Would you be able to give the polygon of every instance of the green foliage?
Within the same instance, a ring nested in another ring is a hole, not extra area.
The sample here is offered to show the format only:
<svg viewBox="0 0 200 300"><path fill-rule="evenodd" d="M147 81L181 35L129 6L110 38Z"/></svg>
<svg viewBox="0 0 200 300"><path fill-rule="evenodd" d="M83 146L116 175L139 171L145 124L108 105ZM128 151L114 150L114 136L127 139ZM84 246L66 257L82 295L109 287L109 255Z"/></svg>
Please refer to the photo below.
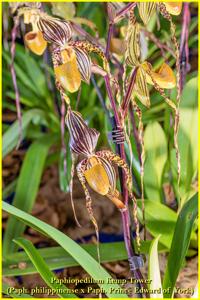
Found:
<svg viewBox="0 0 200 300"><path fill-rule="evenodd" d="M183 91L182 96L180 107L180 127L178 135L178 142L180 151L181 161L181 169L180 192L180 208L195 192L195 188L191 185L194 181L197 174L197 170L198 150L197 144L198 128L198 116L197 103L198 91L197 76L187 82L185 86ZM176 167L176 157L173 149L172 152L172 160L174 183L178 194L177 184Z"/></svg>
<svg viewBox="0 0 200 300"><path fill-rule="evenodd" d="M183 207L178 216L178 220L177 220L174 232L171 246L168 258L166 269L164 276L163 283L163 289L170 287L171 289L170 293L163 296L166 298L171 298L173 295L173 289L175 285L179 272L184 262L185 257L189 246L190 238L195 219L196 219L198 211L198 198L197 194L190 199L190 200L185 203Z"/></svg>
<svg viewBox="0 0 200 300"><path fill-rule="evenodd" d="M40 275L47 284L55 293L57 295L61 298L76 298L75 294L71 294L69 290L67 289L65 285L57 283L56 282L57 277L56 277L54 273L50 271L48 266L38 252L38 251L33 245L31 242L23 238L18 238L13 241L19 246L23 248L33 263L35 267L38 271ZM56 280L52 282L52 279ZM62 292L59 292L61 288Z"/></svg>
<svg viewBox="0 0 200 300"><path fill-rule="evenodd" d="M169 208L165 205L155 201L149 200L145 200L145 209L146 225L149 232L155 237L156 237L160 234L161 235L159 240L165 247L169 249L171 245L174 230L177 219L177 215L173 210ZM141 201L138 201L139 211L139 217L142 223Z"/></svg>
<svg viewBox="0 0 200 300"><path fill-rule="evenodd" d="M50 147L56 139L56 137L48 136L48 135L43 138L32 143L27 152L22 166L19 178L17 183L15 196L14 198L13 205L17 207L22 209L27 212L31 212L37 195L44 166L47 155ZM3 251L6 255L16 250L16 246L11 242L13 238L17 238L24 232L25 226L21 224L14 217L10 217L7 225L7 229L5 233L3 244Z"/></svg>
<svg viewBox="0 0 200 300"><path fill-rule="evenodd" d="M6 255L3 262L3 274L6 276L12 276L32 274L36 273L37 271L35 267L27 255L24 251L20 251ZM50 247L38 249L38 252L45 261L48 266L50 270L54 270L63 268L74 267L79 266L79 263L68 253L61 247ZM121 260L125 260L128 258L124 242L115 242L111 243L101 243L100 247L101 257L101 263L112 262ZM90 244L84 244L80 247L86 250L91 256L97 260L97 256L96 245ZM151 242L151 239L146 241L142 241L141 248L141 253L148 254ZM165 252L166 248L159 243L158 249L160 253ZM22 261L26 263L26 268L22 269L17 265ZM10 267L15 265L15 268Z"/></svg>
<svg viewBox="0 0 200 300"><path fill-rule="evenodd" d="M153 199L151 200L162 202L162 178L164 167L168 157L167 152L167 143L164 131L158 122L153 122L148 124L145 130L144 139L146 157L145 164L144 177L145 191L148 199Z"/></svg>
<svg viewBox="0 0 200 300"><path fill-rule="evenodd" d="M83 249L75 242L63 233L51 226L46 223L15 207L4 202L2 208L10 214L26 224L30 226L39 232L45 235L50 237L60 245L65 251L69 252L72 257L85 269L90 276L94 279L98 281L104 280L104 282L107 282L108 278L112 278L103 267ZM99 286L103 288L105 292L108 297L121 298L127 298L127 295L125 294L110 293L110 288L116 288L120 287L117 284L99 283Z"/></svg>
<svg viewBox="0 0 200 300"><path fill-rule="evenodd" d="M150 294L150 298L163 298L162 288L160 271L158 255L158 243L160 235L152 241L149 253L149 257L148 276L149 281L150 279L149 289L156 290L160 290L160 292L156 294Z"/></svg>

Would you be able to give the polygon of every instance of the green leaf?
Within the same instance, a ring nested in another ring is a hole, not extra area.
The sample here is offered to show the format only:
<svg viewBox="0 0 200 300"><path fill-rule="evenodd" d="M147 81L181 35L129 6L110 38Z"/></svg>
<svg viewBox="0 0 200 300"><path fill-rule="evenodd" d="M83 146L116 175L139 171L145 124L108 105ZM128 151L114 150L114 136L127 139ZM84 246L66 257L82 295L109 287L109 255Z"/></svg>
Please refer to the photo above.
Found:
<svg viewBox="0 0 200 300"><path fill-rule="evenodd" d="M186 85L183 91L181 99L180 108L180 121L178 137L178 142L180 154L181 162L180 192L181 198L181 207L195 192L194 188L191 185L197 174L198 149L197 145L198 127L198 109L197 105L198 101L198 83L197 78L192 78ZM172 168L174 180L174 184L177 190L177 165L175 152L176 151L172 150Z"/></svg>
<svg viewBox="0 0 200 300"><path fill-rule="evenodd" d="M52 283L52 279L57 279L57 278L54 273L50 271L48 266L37 250L30 241L27 240L23 238L18 238L14 240L14 242L24 249L38 271L40 275L46 283L54 292L55 289L55 294L53 295L57 295L61 298L77 298L75 295L70 293L70 291L65 285L54 282L54 280ZM60 293L59 290L63 290Z"/></svg>
<svg viewBox="0 0 200 300"><path fill-rule="evenodd" d="M20 251L8 255L4 258L3 265L3 274L6 276L12 276L32 274L36 273L37 271L27 255L24 251ZM79 263L69 254L61 247L50 247L46 248L38 249L38 253L42 256L48 266L50 270L53 270L65 268L79 266ZM127 260L127 252L125 247L124 242L115 242L111 243L101 243L101 263L111 262L116 261L123 260ZM81 247L88 252L91 256L97 260L97 256L96 245L92 244L82 244ZM150 240L141 242L141 253L148 254L151 242ZM17 266L21 262L26 262L26 268L22 269ZM158 248L160 252L165 252L166 248L159 244Z"/></svg>
<svg viewBox="0 0 200 300"><path fill-rule="evenodd" d="M158 254L158 243L160 236L160 235L152 241L149 254L149 259L148 274L148 278L150 281L149 288L153 290L158 290L158 293L154 293L150 294L150 298L163 298L162 287L161 280L159 263Z"/></svg>
<svg viewBox="0 0 200 300"><path fill-rule="evenodd" d="M3 137L2 156L3 158L10 152L15 148L18 142L19 134L19 122L17 121L15 121L4 134ZM26 130L32 120L36 117L43 119L45 118L45 113L41 110L37 109L33 109L24 113L22 117L22 126L23 136L24 138L26 134Z"/></svg>
<svg viewBox="0 0 200 300"><path fill-rule="evenodd" d="M21 169L17 184L15 196L13 201L13 205L24 210L24 211L29 212L31 211L35 201L39 187L42 174L44 167L45 161L50 147L55 141L56 137L51 135L47 135L46 137L39 140L31 144L27 152L24 160ZM18 237L24 232L25 226L22 226L14 217L10 217L7 224L3 245L3 252L6 254L10 253L16 250L16 245L11 243L12 239Z"/></svg>
<svg viewBox="0 0 200 300"><path fill-rule="evenodd" d="M152 199L156 202L162 202L162 176L164 167L167 160L167 143L164 131L163 130L159 123L155 122L151 122L153 123L148 124L145 131L144 136L144 143L146 156L144 172L144 181L145 191L148 199Z"/></svg>
<svg viewBox="0 0 200 300"><path fill-rule="evenodd" d="M99 265L99 263L93 258L75 242L63 233L53 227L23 211L13 206L3 202L2 208L6 211L19 219L36 230L52 238L80 264L87 272L94 279L98 281L98 285L104 289L107 296L113 298L128 298L127 294L121 294L115 293L115 291L111 292L110 289L117 289L121 287L117 284L101 283L99 282L101 281L107 282L108 278L112 278L103 267Z"/></svg>
<svg viewBox="0 0 200 300"><path fill-rule="evenodd" d="M2 285L2 293L9 296L9 297L16 298L34 298L28 294L24 293L23 291L21 294L19 290L23 290L21 289L17 289L8 285L8 284L3 282Z"/></svg>
<svg viewBox="0 0 200 300"><path fill-rule="evenodd" d="M175 224L177 220L177 216L176 213L165 205L158 202L149 200L145 200L145 209L146 225L149 232L155 237L157 237L160 233L161 235L159 241L166 247L169 249L171 245L173 235L175 227ZM140 221L142 222L142 213L141 209L142 205L140 199L138 202L138 213Z"/></svg>
<svg viewBox="0 0 200 300"><path fill-rule="evenodd" d="M163 280L163 289L170 287L170 294L164 294L164 298L171 298L173 294L173 290L180 270L182 266L189 246L190 238L195 219L196 219L198 210L198 198L197 194L187 202L185 203L182 209L179 214L175 229L171 246L168 258L166 269Z"/></svg>

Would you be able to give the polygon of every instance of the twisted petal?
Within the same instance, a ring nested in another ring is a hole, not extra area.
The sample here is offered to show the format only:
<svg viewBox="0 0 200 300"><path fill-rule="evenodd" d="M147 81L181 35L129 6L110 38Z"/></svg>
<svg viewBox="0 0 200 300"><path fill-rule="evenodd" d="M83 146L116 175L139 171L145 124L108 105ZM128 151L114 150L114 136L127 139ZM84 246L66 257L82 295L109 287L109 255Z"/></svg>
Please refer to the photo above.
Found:
<svg viewBox="0 0 200 300"><path fill-rule="evenodd" d="M141 103L147 107L150 107L150 101L149 92L147 84L146 74L142 67L139 67L136 76L135 87L133 92L141 102Z"/></svg>
<svg viewBox="0 0 200 300"><path fill-rule="evenodd" d="M127 32L127 44L126 59L126 63L130 65L131 66L137 66L140 62L141 58L141 54L140 47L141 47L140 42L140 26L139 24L135 22L134 24L129 24Z"/></svg>
<svg viewBox="0 0 200 300"><path fill-rule="evenodd" d="M83 154L87 156L93 154L94 151L98 140L99 134L99 133L96 129L90 128L87 125L83 119L80 113L73 111L69 108L67 113L66 120L66 124L69 130L70 136L70 147L72 151L78 154Z"/></svg>
<svg viewBox="0 0 200 300"><path fill-rule="evenodd" d="M70 39L72 35L72 31L70 23L64 20L58 19L59 18L54 18L45 14L44 14L42 15L41 15L38 22L38 26L39 30L43 33L44 38L47 42L51 42L56 44L60 46L64 46Z"/></svg>
<svg viewBox="0 0 200 300"><path fill-rule="evenodd" d="M89 56L85 51L80 48L73 47L76 55L77 60L78 68L80 72L82 80L88 83L89 83L91 75L91 60Z"/></svg>
<svg viewBox="0 0 200 300"><path fill-rule="evenodd" d="M139 12L139 14L142 20L145 25L148 24L148 23L155 12L156 10L156 3L154 2L139 2L141 3L137 3L138 8Z"/></svg>
<svg viewBox="0 0 200 300"><path fill-rule="evenodd" d="M153 69L150 63L144 62L142 65L143 69L147 71L146 74L146 79L148 83L154 85L151 78L152 77L159 86L164 89L171 89L175 87L176 83L176 79L172 69L171 70L170 66L165 63L163 63L157 72L153 71ZM151 76L148 75L149 71L151 75Z"/></svg>

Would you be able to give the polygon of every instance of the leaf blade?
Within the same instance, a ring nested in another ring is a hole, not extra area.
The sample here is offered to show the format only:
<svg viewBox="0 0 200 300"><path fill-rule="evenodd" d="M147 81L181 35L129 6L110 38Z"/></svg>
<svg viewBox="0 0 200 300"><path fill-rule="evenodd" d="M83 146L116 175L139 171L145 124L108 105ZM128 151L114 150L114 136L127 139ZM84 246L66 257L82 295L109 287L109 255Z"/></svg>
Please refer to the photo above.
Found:
<svg viewBox="0 0 200 300"><path fill-rule="evenodd" d="M66 252L70 253L79 264L96 280L100 280L104 279L107 283L108 278L112 278L107 272L107 271L103 269L96 260L95 260L75 242L63 233L53 227L23 211L13 206L8 204L3 201L2 208L6 211L38 231L50 237L56 241ZM113 298L128 298L126 294L110 293L110 288L119 288L119 285L116 284L100 283L98 285L104 289L107 296Z"/></svg>
<svg viewBox="0 0 200 300"><path fill-rule="evenodd" d="M73 294L71 294L69 290L65 285L56 283L54 280L52 283L52 278L56 278L55 274L49 270L49 268L42 257L38 252L31 242L23 238L18 238L13 241L16 243L25 250L27 254L31 260L38 271L40 275L47 284L52 290L57 289L55 290L62 288L60 289L66 290L66 293L55 293L61 298L78 298Z"/></svg>

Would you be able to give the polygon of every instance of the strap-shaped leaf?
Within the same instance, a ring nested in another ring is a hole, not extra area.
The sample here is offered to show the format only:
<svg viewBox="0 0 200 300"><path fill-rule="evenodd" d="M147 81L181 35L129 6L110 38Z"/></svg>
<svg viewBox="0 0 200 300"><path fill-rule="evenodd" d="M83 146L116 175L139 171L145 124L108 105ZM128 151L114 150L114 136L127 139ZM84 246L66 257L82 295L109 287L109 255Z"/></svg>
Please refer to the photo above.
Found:
<svg viewBox="0 0 200 300"><path fill-rule="evenodd" d="M127 44L126 59L126 63L130 65L131 66L136 66L139 64L140 64L141 57L141 53L140 49L141 45L140 44L140 26L137 22L133 21L135 22L130 22L127 32Z"/></svg>
<svg viewBox="0 0 200 300"><path fill-rule="evenodd" d="M88 83L89 83L91 75L91 60L88 54L83 50L79 48L74 48L74 49L76 56L77 60L78 68L80 72L82 80Z"/></svg>
<svg viewBox="0 0 200 300"><path fill-rule="evenodd" d="M152 2L141 2L137 4L139 12L139 14L144 24L147 25L154 13L155 13L156 9L156 3Z"/></svg>
<svg viewBox="0 0 200 300"><path fill-rule="evenodd" d="M133 91L133 94L137 96L137 97L141 102L144 105L148 108L150 107L150 101L149 92L147 84L146 74L142 67L139 67L136 75L135 88Z"/></svg>

